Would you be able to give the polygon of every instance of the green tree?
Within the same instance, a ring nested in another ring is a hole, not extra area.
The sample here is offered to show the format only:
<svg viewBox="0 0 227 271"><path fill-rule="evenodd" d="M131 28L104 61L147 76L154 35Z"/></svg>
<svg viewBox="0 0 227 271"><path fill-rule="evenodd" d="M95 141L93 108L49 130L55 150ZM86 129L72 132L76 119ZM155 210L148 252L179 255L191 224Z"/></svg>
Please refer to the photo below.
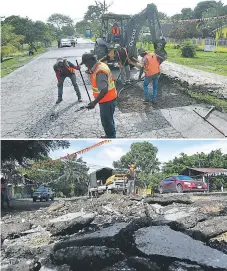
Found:
<svg viewBox="0 0 227 271"><path fill-rule="evenodd" d="M218 38L221 38L223 33L223 27L226 23L223 19L219 18L218 20L218 18L214 20L207 20L209 21L203 20L205 21L200 22L199 26L203 31L204 34L209 37L213 36L213 35L212 31L216 29L217 29ZM205 18L219 17L220 16L227 15L227 6L224 6L224 5L220 0L217 4L216 2L216 6L209 8L205 11L202 13L202 17ZM208 34L205 33L207 32Z"/></svg>
<svg viewBox="0 0 227 271"><path fill-rule="evenodd" d="M168 19L168 15L167 14L162 12L158 12L158 16L159 20L164 20Z"/></svg>
<svg viewBox="0 0 227 271"><path fill-rule="evenodd" d="M159 171L159 167L160 163L157 158L157 155L158 149L150 143L145 141L146 142L141 142L133 143L130 148L130 151L123 156L121 157L119 161L115 161L114 160L113 165L115 168L124 169L128 168L131 163L135 164L136 165L136 169L138 172L142 172L147 174L151 174L156 172Z"/></svg>
<svg viewBox="0 0 227 271"><path fill-rule="evenodd" d="M66 25L67 26L63 26L61 30L63 36L74 36L75 34L75 27L74 26Z"/></svg>
<svg viewBox="0 0 227 271"><path fill-rule="evenodd" d="M171 19L176 20L181 20L182 18L182 14L180 13L178 14L176 14L171 17Z"/></svg>
<svg viewBox="0 0 227 271"><path fill-rule="evenodd" d="M13 53L15 53L20 49L20 45L23 40L24 40L24 36L22 35L18 35L14 33L14 28L12 25L8 24L3 24L1 28L1 62L3 61L3 57L9 55Z"/></svg>
<svg viewBox="0 0 227 271"><path fill-rule="evenodd" d="M170 32L170 37L173 38L183 40L181 39L196 38L202 36L202 34L197 28L195 23L185 22L184 23L180 23L179 25L173 27Z"/></svg>
<svg viewBox="0 0 227 271"><path fill-rule="evenodd" d="M99 6L95 5L91 5L87 7L89 8L88 9L84 16L84 20L87 21L91 20L92 21L97 21L99 20L101 16L103 11L102 10Z"/></svg>
<svg viewBox="0 0 227 271"><path fill-rule="evenodd" d="M57 192L61 192L66 196L70 196L75 195L77 196L85 194L87 192L88 182L88 172L89 168L87 167L86 162L83 161L82 158L77 159L75 158L69 158L61 162L63 166L61 170L61 175L56 179L49 183Z"/></svg>
<svg viewBox="0 0 227 271"><path fill-rule="evenodd" d="M34 24L34 22L30 19L28 17L24 18L19 16L13 16L7 17L4 22L5 23L12 25L14 28L14 33L18 35L22 35L25 37L24 42L25 43L27 43L32 44L36 39Z"/></svg>
<svg viewBox="0 0 227 271"><path fill-rule="evenodd" d="M14 160L8 160L3 162L2 161L1 168L1 173L6 180L10 181L11 184L15 184L16 185L22 182L22 176L21 176L19 168L17 162Z"/></svg>
<svg viewBox="0 0 227 271"><path fill-rule="evenodd" d="M98 0L100 1L95 1L96 6L99 7L102 13L103 14L107 13L107 12L112 5L113 5L114 1L113 1L109 3L108 4L106 0Z"/></svg>
<svg viewBox="0 0 227 271"><path fill-rule="evenodd" d="M185 19L190 19L194 18L194 11L190 8L183 8L181 11L182 17L180 18Z"/></svg>
<svg viewBox="0 0 227 271"><path fill-rule="evenodd" d="M203 11L204 12L205 12L209 9L211 8L215 8L218 4L218 2L214 1L202 1L197 4L197 5L194 9L195 18L202 18Z"/></svg>
<svg viewBox="0 0 227 271"><path fill-rule="evenodd" d="M21 164L29 159L31 160L35 160L39 159L43 157L48 157L49 152L60 148L68 148L70 145L69 141L63 140L56 141L54 140L2 140L1 143L1 161L3 162L9 160L15 160L19 163Z"/></svg>
<svg viewBox="0 0 227 271"><path fill-rule="evenodd" d="M225 155L220 151L222 150L214 150L216 151L212 151L208 154L203 153L199 153L189 156L187 154L181 153L179 157L175 157L174 159L169 161L164 164L163 168L163 172L167 174L171 174L173 173L178 174L186 168L188 167L193 168L201 168L199 167L206 168L226 168L227 166L227 155Z"/></svg>
<svg viewBox="0 0 227 271"><path fill-rule="evenodd" d="M62 172L64 167L60 159L55 162L51 162L53 160L48 157L44 157L40 159L36 161L38 162L31 161L28 166L24 167L20 167L19 171L22 175L26 175L28 179L29 179L34 183L38 185L45 184L47 184L60 176L61 172Z"/></svg>
<svg viewBox="0 0 227 271"><path fill-rule="evenodd" d="M53 14L49 17L47 21L51 24L58 28L58 30L61 30L63 26L73 26L73 20L68 16L62 14L56 13Z"/></svg>
<svg viewBox="0 0 227 271"><path fill-rule="evenodd" d="M79 33L84 35L86 31L86 29L88 25L91 26L91 24L84 20L77 22L76 25L76 31Z"/></svg>

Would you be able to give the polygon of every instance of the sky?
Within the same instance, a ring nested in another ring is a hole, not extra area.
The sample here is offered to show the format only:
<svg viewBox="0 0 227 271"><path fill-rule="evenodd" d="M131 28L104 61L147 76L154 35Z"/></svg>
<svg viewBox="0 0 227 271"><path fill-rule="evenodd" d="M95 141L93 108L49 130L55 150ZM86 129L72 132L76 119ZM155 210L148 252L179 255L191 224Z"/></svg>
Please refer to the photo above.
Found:
<svg viewBox="0 0 227 271"><path fill-rule="evenodd" d="M25 17L27 16L33 20L37 20L46 21L49 16L54 13L60 13L69 16L76 21L80 21L83 17L87 10L87 6L94 4L95 0L85 0L81 1L77 0L71 1L73 0L46 0L33 1L25 0L13 0L9 1L1 1L1 5L0 16L21 15L19 16ZM163 12L170 16L180 12L182 8L188 8L188 7L193 9L200 0L181 1L179 0L138 0L107 0L107 3L114 2L109 11L110 12L122 14L135 14L146 8L146 4L153 3L157 5L158 11ZM222 0L223 4L227 4L227 0Z"/></svg>
<svg viewBox="0 0 227 271"><path fill-rule="evenodd" d="M227 140L161 140L146 140L151 143L158 148L158 152L157 156L159 160L162 164L172 159L177 156L182 152L191 155L202 152L207 153L211 152L213 150L221 149L223 153L227 154ZM127 153L130 149L130 145L135 142L143 142L144 140L114 140L109 143L103 145L93 149L88 152L81 155L82 159L87 162L90 168L90 172L102 167L113 167L113 161L119 160L121 156ZM50 153L51 158L56 159L65 155L73 153L80 150L93 145L101 141L102 140L74 140L70 142L71 146L67 149L63 150L58 150Z"/></svg>

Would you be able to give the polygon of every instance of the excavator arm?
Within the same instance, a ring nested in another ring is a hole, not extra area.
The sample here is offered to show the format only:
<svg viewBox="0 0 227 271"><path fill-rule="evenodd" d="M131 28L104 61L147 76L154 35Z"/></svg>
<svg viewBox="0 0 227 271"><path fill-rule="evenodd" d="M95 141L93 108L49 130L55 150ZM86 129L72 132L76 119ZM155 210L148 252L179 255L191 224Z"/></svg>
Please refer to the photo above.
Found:
<svg viewBox="0 0 227 271"><path fill-rule="evenodd" d="M155 50L159 50L159 54L161 50L164 53L166 54L165 50L164 52L165 43L165 39L164 39L160 23L158 17L158 12L156 6L153 4L149 4L146 9L145 9L140 13L136 15L134 15L128 23L125 29L124 41L124 45L128 50L129 58L131 58L137 56L136 43L138 40L140 31L145 24L148 23L151 35ZM160 54L163 55L165 54Z"/></svg>

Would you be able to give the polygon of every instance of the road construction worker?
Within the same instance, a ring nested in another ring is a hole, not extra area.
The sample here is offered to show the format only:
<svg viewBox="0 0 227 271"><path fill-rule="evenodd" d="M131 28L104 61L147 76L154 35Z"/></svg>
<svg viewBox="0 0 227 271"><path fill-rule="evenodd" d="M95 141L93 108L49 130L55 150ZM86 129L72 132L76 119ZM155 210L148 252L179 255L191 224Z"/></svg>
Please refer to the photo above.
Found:
<svg viewBox="0 0 227 271"><path fill-rule="evenodd" d="M104 63L97 61L96 57L91 53L85 53L82 57L82 61L80 65L84 64L87 68L91 70L90 78L93 91L93 95L95 100L88 104L88 109L93 109L99 102L101 122L105 132L105 138L116 138L116 132L114 118L115 106L116 108L117 93L114 81L114 78L108 66Z"/></svg>
<svg viewBox="0 0 227 271"><path fill-rule="evenodd" d="M127 194L130 195L135 193L135 165L133 164L131 164L129 170L128 180L127 187Z"/></svg>
<svg viewBox="0 0 227 271"><path fill-rule="evenodd" d="M58 42L58 48L60 48L61 42L61 40L59 38L57 42Z"/></svg>
<svg viewBox="0 0 227 271"><path fill-rule="evenodd" d="M7 187L7 183L6 178L5 180L2 176L1 181L1 208L4 208L4 202L6 202L8 208L11 208L10 203L8 192Z"/></svg>
<svg viewBox="0 0 227 271"><path fill-rule="evenodd" d="M128 52L126 48L124 47L120 47L120 45L117 49L116 54L116 58L119 64L120 68L121 78L121 82L124 84L130 84L130 67L129 63Z"/></svg>
<svg viewBox="0 0 227 271"><path fill-rule="evenodd" d="M120 29L117 24L118 23L114 23L112 27L111 33L114 35L120 35Z"/></svg>
<svg viewBox="0 0 227 271"><path fill-rule="evenodd" d="M138 54L143 58L142 63L142 68L139 75L139 81L141 78L144 71L145 73L144 88L144 92L145 98L142 102L147 102L152 101L150 102L156 103L158 86L158 82L160 77L160 64L158 58L158 56L154 53L148 53L143 49L139 49ZM153 83L153 89L152 96L149 95L149 91L148 87L151 82Z"/></svg>
<svg viewBox="0 0 227 271"><path fill-rule="evenodd" d="M63 86L64 80L68 77L70 78L76 92L78 99L79 102L82 102L81 95L79 88L76 81L75 70L79 70L81 68L79 67L74 65L69 61L67 59L59 58L58 57L57 62L53 67L58 81L57 87L58 85L58 98L56 102L57 105L59 103L64 100L62 99L63 91Z"/></svg>

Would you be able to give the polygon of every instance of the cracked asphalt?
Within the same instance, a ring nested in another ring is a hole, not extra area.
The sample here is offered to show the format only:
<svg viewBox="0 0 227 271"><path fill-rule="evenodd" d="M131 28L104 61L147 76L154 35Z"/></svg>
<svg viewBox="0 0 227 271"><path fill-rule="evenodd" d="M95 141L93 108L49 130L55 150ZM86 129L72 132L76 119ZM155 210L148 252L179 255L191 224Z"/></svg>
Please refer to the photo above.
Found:
<svg viewBox="0 0 227 271"><path fill-rule="evenodd" d="M1 123L1 138L98 138L103 135L103 129L101 125L98 106L93 110L88 111L86 110L75 112L81 106L89 104L89 100L79 73L76 73L77 81L81 91L83 100L82 104L77 104L77 97L69 79L65 81L63 93L63 102L58 105L54 105L57 98L57 81L53 70L53 66L58 57L66 57L75 64L75 59L81 61L82 54L91 50L95 46L86 42L81 38L75 48L53 48L2 79L1 109L2 114ZM181 86L164 76L160 81L157 105L153 106L150 104L146 105L142 104L143 94L142 82L126 90L123 90L120 95L115 115L115 119L117 132L117 138L222 138L226 137L197 115L192 109L195 109L205 116L211 107L207 105L200 103L186 95L182 90ZM227 135L227 114L215 111L209 117L214 125ZM92 93L88 75L85 72L85 66L81 69L91 97ZM138 76L138 71L133 69L132 74L132 78L136 79ZM119 71L115 70L113 72L116 78Z"/></svg>

